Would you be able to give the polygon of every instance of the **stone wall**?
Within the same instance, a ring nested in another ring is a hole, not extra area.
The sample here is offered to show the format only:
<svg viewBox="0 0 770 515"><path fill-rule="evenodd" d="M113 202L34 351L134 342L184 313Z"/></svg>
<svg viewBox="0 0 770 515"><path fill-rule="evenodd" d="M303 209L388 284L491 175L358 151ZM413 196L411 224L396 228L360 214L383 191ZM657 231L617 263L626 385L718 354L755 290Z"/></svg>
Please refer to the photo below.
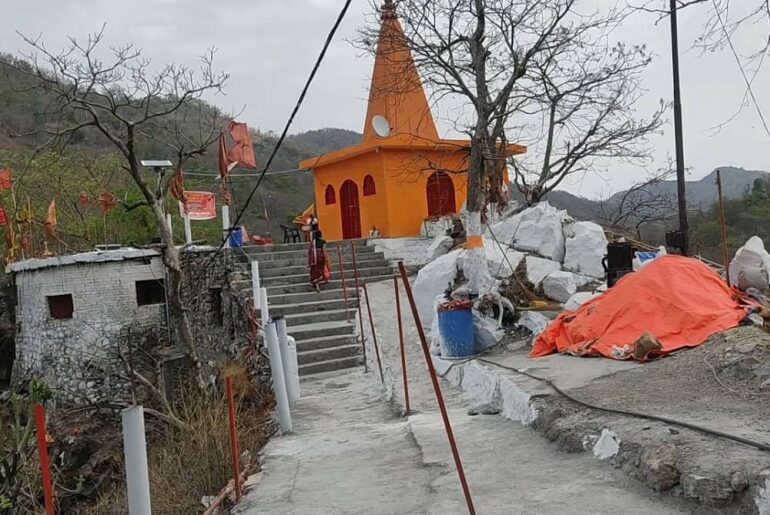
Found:
<svg viewBox="0 0 770 515"><path fill-rule="evenodd" d="M128 363L172 392L187 364L186 354L175 333L173 319L161 297L161 303L139 306L136 281L163 280L166 272L158 254L138 258L95 262L69 262L64 266L17 270L15 277L19 301L17 308L18 328L13 380L17 384L31 377L41 377L55 390L57 400L71 405L91 402L125 402L131 398L132 386L128 372ZM212 250L199 250L182 252L183 284L182 289L198 350L208 372L219 364L241 356L250 347L247 312L242 301L234 297L229 279L233 268L232 254L227 250L212 259ZM73 309L71 318L57 319L52 316L47 297L71 294ZM141 387L133 386L141 397Z"/></svg>

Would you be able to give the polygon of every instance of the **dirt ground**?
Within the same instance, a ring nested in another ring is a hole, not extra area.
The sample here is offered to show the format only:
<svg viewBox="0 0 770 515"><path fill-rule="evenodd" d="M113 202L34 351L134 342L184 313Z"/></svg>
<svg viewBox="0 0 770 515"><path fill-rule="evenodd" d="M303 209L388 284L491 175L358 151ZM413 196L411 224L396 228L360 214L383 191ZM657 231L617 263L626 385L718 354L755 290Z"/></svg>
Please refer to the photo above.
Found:
<svg viewBox="0 0 770 515"><path fill-rule="evenodd" d="M770 412L770 335L755 327L739 327L714 336L699 347L679 351L665 358L628 370L599 378L587 385L568 392L577 398L601 406L663 416L731 434L765 444L770 444L770 427L767 422ZM656 490L672 492L693 499L722 513L757 513L756 499L770 470L770 452L710 434L663 423L587 409L554 394L541 403L543 414L537 427L550 439L559 442L565 450L581 450L586 432L609 426L618 435L622 443L615 464Z"/></svg>

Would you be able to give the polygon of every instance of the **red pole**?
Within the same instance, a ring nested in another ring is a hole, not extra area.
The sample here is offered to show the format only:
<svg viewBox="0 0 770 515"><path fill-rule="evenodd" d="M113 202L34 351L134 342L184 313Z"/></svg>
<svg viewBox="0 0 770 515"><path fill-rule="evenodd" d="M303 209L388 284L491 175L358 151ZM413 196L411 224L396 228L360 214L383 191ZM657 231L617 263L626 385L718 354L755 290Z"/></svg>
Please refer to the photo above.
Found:
<svg viewBox="0 0 770 515"><path fill-rule="evenodd" d="M363 286L365 297L372 335L374 345L377 359L378 366L382 382L384 383L384 376L381 364L380 352L379 349L376 334L368 295L368 291L365 282Z"/></svg>
<svg viewBox="0 0 770 515"><path fill-rule="evenodd" d="M401 363L403 382L405 405L405 410L406 414L410 414L410 409L407 374L406 355L402 323L400 300L398 285L398 277L394 275L394 288L396 303L399 339L401 359Z"/></svg>
<svg viewBox="0 0 770 515"><path fill-rule="evenodd" d="M341 276L341 280L343 292L346 316L346 321L349 322L349 313L348 298L346 286L344 266L343 262L343 258L341 246L338 246L338 256Z"/></svg>
<svg viewBox="0 0 770 515"><path fill-rule="evenodd" d="M399 270L410 305L413 316L421 342L423 352L429 371L435 395L438 403L458 474L461 483L467 506L470 515L475 515L475 510L454 436L441 391L437 376L430 355L428 343L421 323L412 291L403 262L398 262Z"/></svg>
<svg viewBox="0 0 770 515"><path fill-rule="evenodd" d="M54 507L52 486L49 461L47 445L45 421L45 412L44 407L40 404L34 405L34 412L36 427L42 482L45 504L46 515L54 515Z"/></svg>
<svg viewBox="0 0 770 515"><path fill-rule="evenodd" d="M366 350L361 303L359 282L359 278L357 268L357 261L354 241L351 241L351 249L352 253L355 283L357 303L359 322L360 320L360 331L365 372L368 372L368 368L366 358Z"/></svg>
<svg viewBox="0 0 770 515"><path fill-rule="evenodd" d="M241 495L239 451L237 433L235 412L234 397L233 393L232 380L231 376L226 376L225 379L227 403L228 411L230 444L234 484L234 488L236 496L236 502L240 500Z"/></svg>

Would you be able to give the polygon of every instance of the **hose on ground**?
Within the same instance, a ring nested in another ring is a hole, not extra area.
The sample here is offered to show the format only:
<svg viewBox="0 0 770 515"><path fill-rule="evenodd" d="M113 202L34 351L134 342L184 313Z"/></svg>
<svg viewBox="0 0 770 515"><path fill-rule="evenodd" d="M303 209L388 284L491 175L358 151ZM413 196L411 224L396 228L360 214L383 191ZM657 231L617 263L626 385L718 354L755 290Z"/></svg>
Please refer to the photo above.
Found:
<svg viewBox="0 0 770 515"><path fill-rule="evenodd" d="M732 434L708 428L691 423L677 420L666 417L633 411L597 405L577 398L558 387L552 380L540 377L520 369L495 362L485 358L475 358L475 360L490 365L517 373L544 383L555 391L569 400L579 405L595 410L626 416L656 421L678 426L730 440L759 449L763 451L770 452L770 445Z"/></svg>

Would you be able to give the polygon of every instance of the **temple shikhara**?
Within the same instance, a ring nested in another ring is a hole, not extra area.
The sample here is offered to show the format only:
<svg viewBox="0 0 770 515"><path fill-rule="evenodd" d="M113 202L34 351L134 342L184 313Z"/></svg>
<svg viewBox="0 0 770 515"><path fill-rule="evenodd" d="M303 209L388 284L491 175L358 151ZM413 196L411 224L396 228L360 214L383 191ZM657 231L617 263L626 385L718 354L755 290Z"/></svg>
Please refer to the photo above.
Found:
<svg viewBox="0 0 770 515"><path fill-rule="evenodd" d="M370 88L362 141L355 145L308 159L300 163L298 167L312 170L316 203L314 208L326 240L351 239L365 237L375 228L382 237L400 237L420 234L424 220L460 211L465 201L470 141L440 138L414 61L402 28L396 16L394 3L387 0L382 8L381 24ZM506 154L524 153L526 148L518 145L509 145Z"/></svg>

